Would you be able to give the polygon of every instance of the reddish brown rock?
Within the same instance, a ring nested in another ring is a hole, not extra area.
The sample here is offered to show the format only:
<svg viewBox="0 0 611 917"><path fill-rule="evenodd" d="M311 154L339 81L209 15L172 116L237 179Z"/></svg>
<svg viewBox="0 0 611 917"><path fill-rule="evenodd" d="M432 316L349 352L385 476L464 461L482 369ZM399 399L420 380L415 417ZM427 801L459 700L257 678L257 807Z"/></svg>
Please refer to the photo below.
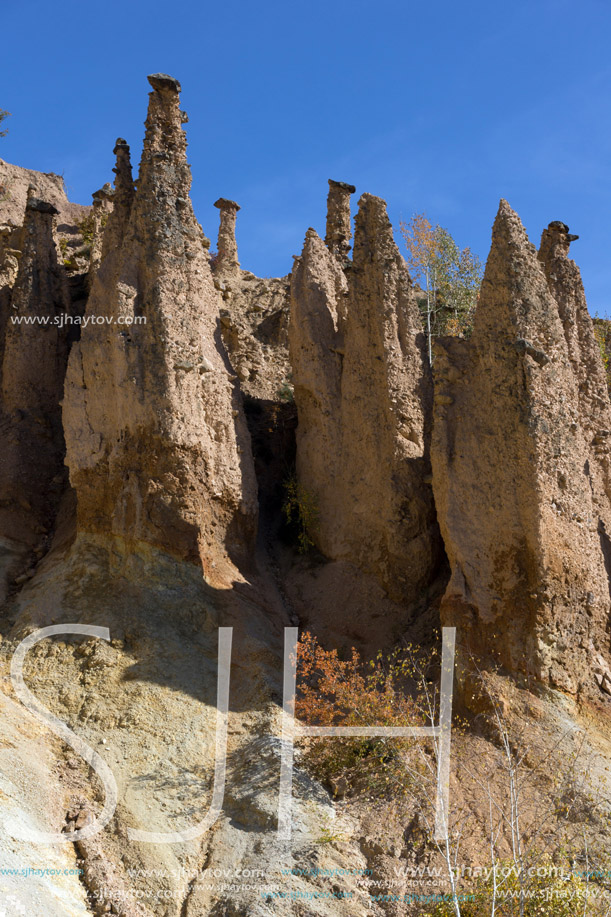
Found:
<svg viewBox="0 0 611 917"><path fill-rule="evenodd" d="M419 315L407 269L395 244L383 200L366 194L362 196L356 222L354 260L346 274L313 230L308 230L304 251L294 268L292 283L292 311L289 338L299 422L297 433L297 473L302 486L315 497L321 516L311 535L327 558L348 561L377 576L389 594L411 602L421 595L437 564L437 532L430 488L424 481L429 473L427 413L430 409L430 379Z"/></svg>
<svg viewBox="0 0 611 917"><path fill-rule="evenodd" d="M593 499L588 445L583 432L579 391L556 301L552 296L536 254L516 214L503 200L498 211L471 340L443 339L436 344L434 428L432 444L433 480L437 512L452 572L441 610L443 623L457 626L462 647L572 692L593 680L588 668L592 652L607 652L605 630L609 615L609 585Z"/></svg>
<svg viewBox="0 0 611 917"><path fill-rule="evenodd" d="M71 357L66 385L64 418L70 479L77 492L79 531L108 533L154 544L189 560L201 559L209 579L225 581L230 574L224 561L246 556L252 545L256 526L256 490L249 438L238 395L218 333L219 298L214 288L203 237L189 198L191 180L179 101L179 84L173 78L158 74L148 78L152 86L140 175L120 246L111 246L99 270L88 301L87 314L91 319ZM127 209L119 194L108 227L111 238ZM124 190L130 186L125 168Z"/></svg>

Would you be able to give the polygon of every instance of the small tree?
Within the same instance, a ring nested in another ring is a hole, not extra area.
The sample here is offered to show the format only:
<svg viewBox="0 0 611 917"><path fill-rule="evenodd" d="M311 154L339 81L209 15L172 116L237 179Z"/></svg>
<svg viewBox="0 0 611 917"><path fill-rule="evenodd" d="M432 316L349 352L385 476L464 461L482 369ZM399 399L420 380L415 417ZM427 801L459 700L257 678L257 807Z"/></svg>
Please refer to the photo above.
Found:
<svg viewBox="0 0 611 917"><path fill-rule="evenodd" d="M479 292L483 271L481 263L468 247L461 250L447 230L438 225L434 227L424 213L414 215L408 223L401 222L400 227L406 247L406 261L413 278L422 285L427 297L422 309L425 318L429 357L432 363L432 338L443 333L456 334L470 334L473 315Z"/></svg>
<svg viewBox="0 0 611 917"><path fill-rule="evenodd" d="M10 116L10 112L0 109L0 126L4 122L6 118ZM0 137L5 137L8 133L8 129L4 128L5 129L0 129Z"/></svg>

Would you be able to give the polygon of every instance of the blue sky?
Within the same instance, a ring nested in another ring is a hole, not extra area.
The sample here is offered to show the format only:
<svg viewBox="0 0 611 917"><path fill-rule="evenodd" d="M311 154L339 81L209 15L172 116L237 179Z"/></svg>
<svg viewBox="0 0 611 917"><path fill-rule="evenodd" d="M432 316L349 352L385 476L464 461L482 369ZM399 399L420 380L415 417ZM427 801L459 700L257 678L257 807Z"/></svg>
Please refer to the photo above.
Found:
<svg viewBox="0 0 611 917"><path fill-rule="evenodd" d="M461 246L469 245L485 259L499 197L506 197L520 215L533 243L549 220L562 219L581 237L571 250L582 269L591 311L611 316L611 7L601 0L513 0L509 3L393 0L333 0L234 2L134 0L52 4L45 0L3 4L0 107L11 111L9 136L0 142L0 157L23 166L63 173L71 200L89 204L91 192L111 178L115 137L126 137L138 161L149 88L145 75L158 71L171 73L182 81L196 213L214 244L219 217L212 203L221 195L239 201L238 241L242 266L262 275L286 274L310 224L323 233L328 177L355 183L358 195L365 190L385 198L394 224L420 210L449 230Z"/></svg>

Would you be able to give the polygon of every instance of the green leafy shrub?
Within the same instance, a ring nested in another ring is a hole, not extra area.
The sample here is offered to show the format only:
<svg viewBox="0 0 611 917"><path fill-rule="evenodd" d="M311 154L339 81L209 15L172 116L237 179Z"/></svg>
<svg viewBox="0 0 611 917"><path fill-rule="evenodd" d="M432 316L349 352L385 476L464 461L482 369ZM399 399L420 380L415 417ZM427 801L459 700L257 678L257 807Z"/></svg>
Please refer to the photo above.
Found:
<svg viewBox="0 0 611 917"><path fill-rule="evenodd" d="M608 388L611 394L611 322L596 315L593 320L594 332L598 345L604 369Z"/></svg>
<svg viewBox="0 0 611 917"><path fill-rule="evenodd" d="M94 242L95 230L95 221L93 211L90 214L77 224L78 229L82 237L84 245L90 249ZM103 213L100 218L100 231L105 228L108 218L108 213Z"/></svg>
<svg viewBox="0 0 611 917"><path fill-rule="evenodd" d="M284 380L281 384L276 392L276 396L278 400L285 402L290 403L294 402L294 392L293 387L289 380Z"/></svg>
<svg viewBox="0 0 611 917"><path fill-rule="evenodd" d="M316 530L319 519L319 510L315 496L300 483L294 473L285 482L285 497L282 510L288 524L296 526L299 553L305 553L315 545L311 535Z"/></svg>

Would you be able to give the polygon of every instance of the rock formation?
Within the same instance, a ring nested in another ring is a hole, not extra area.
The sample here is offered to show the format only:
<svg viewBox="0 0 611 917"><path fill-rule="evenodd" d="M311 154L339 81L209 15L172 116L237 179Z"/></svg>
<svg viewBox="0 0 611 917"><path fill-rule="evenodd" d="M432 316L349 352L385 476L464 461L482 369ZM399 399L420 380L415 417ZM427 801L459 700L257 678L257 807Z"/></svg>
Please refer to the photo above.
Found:
<svg viewBox="0 0 611 917"><path fill-rule="evenodd" d="M237 213L240 209L239 205L234 201L223 198L219 198L214 204L220 211L220 222L218 234L217 251L215 262L215 271L221 276L234 276L239 275L238 253L235 230Z"/></svg>
<svg viewBox="0 0 611 917"><path fill-rule="evenodd" d="M239 278L230 281L222 280L215 274L215 284L220 291L223 303L220 316L222 336L235 372L240 381L242 391L249 396L270 402L292 398L291 373L288 356L288 334L290 291L290 276L278 278L260 278L249 272L242 271Z"/></svg>
<svg viewBox="0 0 611 917"><path fill-rule="evenodd" d="M510 670L524 672L572 692L591 678L587 670L595 654L605 651L610 602L608 577L593 497L588 445L579 386L581 357L573 351L572 363L558 308L536 255L516 214L503 200L498 211L471 340L445 338L436 344L434 418L432 449L433 483L439 522L453 573L441 607L442 623L458 626L463 646L487 657L491 655ZM578 338L588 337L583 327L575 329ZM584 325L583 316L576 316L577 326Z"/></svg>
<svg viewBox="0 0 611 917"><path fill-rule="evenodd" d="M601 359L600 348L588 310L579 268L569 256L570 243L579 237L569 233L567 225L555 220L543 231L539 255L552 295L556 301L566 340L570 359L578 389L580 423L590 451L590 474L598 480L593 495L608 533L610 524L611 476L610 440L611 434L611 406L604 367Z"/></svg>
<svg viewBox="0 0 611 917"><path fill-rule="evenodd" d="M89 256L89 284L91 284L101 262L102 257L103 239L105 226L113 205L113 191L109 183L107 183L92 195L92 210L90 218L91 226L91 238Z"/></svg>
<svg viewBox="0 0 611 917"><path fill-rule="evenodd" d="M322 552L330 559L348 561L377 576L391 595L412 601L420 597L437 563L437 536L431 492L425 481L429 473L428 445L431 384L420 321L407 268L394 242L384 202L366 193L359 201L353 261L346 273L312 228L308 231L302 256L296 262L292 277L292 306L289 339L299 423L297 433L297 474L302 487L315 498L320 518L310 534ZM331 236L333 253L339 236ZM327 223L336 226L336 211ZM345 203L348 192L340 186Z"/></svg>
<svg viewBox="0 0 611 917"><path fill-rule="evenodd" d="M356 190L355 186L329 179L329 192L327 200L327 216L325 242L330 252L336 256L342 263L346 261L350 247L350 242L352 237L350 205L350 197Z"/></svg>
<svg viewBox="0 0 611 917"><path fill-rule="evenodd" d="M0 366L2 359L10 302L11 291L17 277L21 252L20 247L21 243L17 240L21 235L20 229L11 222L0 225Z"/></svg>
<svg viewBox="0 0 611 917"><path fill-rule="evenodd" d="M35 171L10 164L0 159L0 223L12 222L20 226L23 222L30 187L38 199L43 200L55 206L59 212L58 224L74 224L89 215L90 207L68 202L63 179L60 175Z"/></svg>
<svg viewBox="0 0 611 917"><path fill-rule="evenodd" d="M130 147L123 138L118 138L113 151L116 157L116 163L113 171L115 175L114 190L112 198L112 216L109 215L103 237L102 244L101 259L105 259L109 254L119 248L123 240L131 212L135 192L130 155Z"/></svg>
<svg viewBox="0 0 611 917"><path fill-rule="evenodd" d="M406 899L415 893L409 869L444 871L442 853L428 840L426 811L407 798L381 795L372 808L351 792L376 787L354 766L334 786L340 805L296 755L291 844L277 838L284 627L291 623L311 629L323 646L374 654L406 637L427 655L446 578L432 492L452 571L441 607L441 624L457 625L463 663L471 649L483 660L486 678L519 745L528 723L530 751L553 773L564 754L573 773L582 745L603 790L570 780L532 780L521 809L531 825L542 793L548 822L564 839L568 813L590 848L590 820L606 851L610 836L598 800L610 805L609 759L611 508L609 476L611 405L578 270L567 254L572 237L564 223L549 224L538 257L514 212L501 202L472 337L438 341L432 381L414 288L395 243L383 201L366 193L360 200L351 261L350 184L330 181L325 243L311 228L290 276L261 279L240 268L235 237L236 204L220 198L219 258L212 259L189 200L190 178L176 79L154 74L138 185L134 184L126 141L117 140L113 207L103 228L110 191L96 192L93 210L67 204L60 179L0 164L0 179L13 181L8 210L0 198L0 392L0 581L1 586L0 699L6 741L0 744L0 821L18 810L23 824L61 831L73 842L48 848L61 883L33 874L26 894L19 876L4 876L2 893L29 913L83 917L92 912L158 917L263 913L278 888L299 913L403 915L406 901L377 901L384 883ZM489 804L506 813L507 763L480 719L476 735L461 735L461 755L452 756L451 807L460 815L469 863L487 857ZM7 697L12 651L26 633L64 621L69 629L30 648L24 674L36 697L102 756L115 775L120 797L111 825L86 841L73 833L98 817L103 797L86 760ZM299 556L278 539L285 479L294 456L296 412L298 497L319 509L309 531L323 555ZM217 799L216 740L228 723L218 709L219 625L233 628L228 742L222 806L212 830L197 832ZM35 846L5 833L0 848L6 862L37 866ZM254 560L257 496L245 410L251 427L264 521ZM179 843L137 843L130 831L186 832ZM499 859L511 857L514 823L494 841ZM78 635L74 622L107 626L109 640ZM85 325L33 321L78 315L88 293ZM90 293L84 248L94 227ZM565 692L531 690L530 676ZM26 206L23 180L38 175ZM323 844L330 824L339 843ZM76 265L67 281L62 259ZM473 683L462 666L463 690ZM507 670L492 675L492 660Z"/></svg>
<svg viewBox="0 0 611 917"><path fill-rule="evenodd" d="M0 534L3 544L3 575L15 574L15 560L31 549L40 546L41 538L52 526L63 478L63 440L60 405L68 350L65 316L70 310L66 275L58 260L53 234L53 220L58 211L53 205L30 194L27 203L19 268L11 295L9 313L6 323L2 365L1 400L3 447L0 462Z"/></svg>
<svg viewBox="0 0 611 917"><path fill-rule="evenodd" d="M292 398L287 334L288 327L290 278L259 278L249 271L240 270L235 232L236 216L241 207L235 202L221 197L214 204L220 211L217 253L211 260L215 288L220 292L223 303L220 315L222 336L233 367L245 394L258 400L268 402Z"/></svg>
<svg viewBox="0 0 611 917"><path fill-rule="evenodd" d="M89 322L71 356L66 383L64 418L70 479L77 493L79 531L107 533L156 545L189 560L201 559L209 580L225 581L227 555L235 559L251 548L256 527L256 487L245 420L218 333L219 298L214 288L201 229L195 218L189 196L191 180L179 102L180 83L164 74L149 76L152 88L137 188L120 247L111 247L94 281L87 308ZM108 225L109 238L116 238L129 201L121 202L121 188L128 189L127 169L118 167L116 205Z"/></svg>

